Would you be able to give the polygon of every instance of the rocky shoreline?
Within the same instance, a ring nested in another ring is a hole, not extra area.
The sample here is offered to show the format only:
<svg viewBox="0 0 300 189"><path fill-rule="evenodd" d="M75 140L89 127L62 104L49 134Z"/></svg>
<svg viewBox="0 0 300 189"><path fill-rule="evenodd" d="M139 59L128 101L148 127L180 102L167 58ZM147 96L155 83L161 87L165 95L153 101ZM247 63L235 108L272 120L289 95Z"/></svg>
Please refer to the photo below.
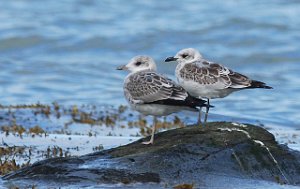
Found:
<svg viewBox="0 0 300 189"><path fill-rule="evenodd" d="M150 183L149 188L158 186L173 187L177 185L186 183L191 184L196 188L203 186L212 187L224 184L232 179L234 180L245 179L266 181L286 185L295 185L300 186L300 152L291 150L287 146L278 144L273 135L263 128L252 125L236 124L225 122L211 122L204 128L196 126L190 126L182 128L170 130L156 134L155 145L143 145L141 142L150 138L144 138L124 146L98 152L77 157L72 157L54 158L41 161L4 176L5 184L10 185L27 186L30 184L38 186L43 182L43 186L63 186L67 184L79 186L95 186L103 184L120 184L127 186L138 183Z"/></svg>

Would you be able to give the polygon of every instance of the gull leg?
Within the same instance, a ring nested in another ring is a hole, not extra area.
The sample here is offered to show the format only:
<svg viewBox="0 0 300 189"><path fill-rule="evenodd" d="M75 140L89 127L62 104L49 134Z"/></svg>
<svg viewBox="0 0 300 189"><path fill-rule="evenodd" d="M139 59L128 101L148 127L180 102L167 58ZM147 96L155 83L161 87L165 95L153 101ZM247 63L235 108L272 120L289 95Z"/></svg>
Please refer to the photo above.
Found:
<svg viewBox="0 0 300 189"><path fill-rule="evenodd" d="M209 99L207 99L206 113L205 114L204 125L207 121L208 113L209 112L210 104Z"/></svg>
<svg viewBox="0 0 300 189"><path fill-rule="evenodd" d="M154 140L154 136L156 128L156 123L157 121L156 116L154 116L152 130L152 132L150 140L147 142L142 142L142 144L148 145L149 144L153 144Z"/></svg>
<svg viewBox="0 0 300 189"><path fill-rule="evenodd" d="M202 107L200 107L199 112L197 125L201 126L202 122L201 123L202 111Z"/></svg>

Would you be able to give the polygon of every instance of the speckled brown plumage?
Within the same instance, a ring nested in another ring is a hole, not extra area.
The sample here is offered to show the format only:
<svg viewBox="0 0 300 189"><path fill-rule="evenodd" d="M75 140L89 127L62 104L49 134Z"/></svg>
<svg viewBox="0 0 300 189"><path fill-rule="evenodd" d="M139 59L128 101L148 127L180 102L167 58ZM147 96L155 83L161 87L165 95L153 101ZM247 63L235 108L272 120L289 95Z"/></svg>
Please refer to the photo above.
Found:
<svg viewBox="0 0 300 189"><path fill-rule="evenodd" d="M183 66L179 71L180 75L181 78L185 80L191 80L196 82L202 85L213 85L218 83L218 82L222 83L225 88L230 88L230 87L234 88L240 86L247 87L251 85L251 80L247 77L241 74L234 72L223 66L215 63L207 64L209 62L205 61L201 62L202 61L197 61L199 62L188 63Z"/></svg>

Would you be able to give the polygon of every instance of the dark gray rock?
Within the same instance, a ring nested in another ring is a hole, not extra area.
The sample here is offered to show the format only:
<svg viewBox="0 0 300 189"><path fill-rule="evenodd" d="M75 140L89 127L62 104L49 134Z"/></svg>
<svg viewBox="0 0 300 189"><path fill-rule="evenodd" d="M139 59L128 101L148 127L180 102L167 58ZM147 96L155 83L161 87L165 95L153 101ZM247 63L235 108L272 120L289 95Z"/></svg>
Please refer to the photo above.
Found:
<svg viewBox="0 0 300 189"><path fill-rule="evenodd" d="M216 186L224 184L232 179L237 180L263 180L281 184L300 185L300 152L289 150L286 146L277 144L272 134L260 127L249 125L246 126L222 122L208 123L205 128L194 126L171 130L159 133L155 135L155 141L154 145L144 145L140 143L144 140L148 140L150 138L143 139L124 146L78 157L60 158L56 158L44 160L5 176L2 178L9 182L26 183L40 183L41 181L45 184L50 183L58 185L69 184L82 184L86 185L107 184L113 184L122 183L126 185L134 183L156 183L161 186L173 186L184 183L193 183L196 187L201 186Z"/></svg>

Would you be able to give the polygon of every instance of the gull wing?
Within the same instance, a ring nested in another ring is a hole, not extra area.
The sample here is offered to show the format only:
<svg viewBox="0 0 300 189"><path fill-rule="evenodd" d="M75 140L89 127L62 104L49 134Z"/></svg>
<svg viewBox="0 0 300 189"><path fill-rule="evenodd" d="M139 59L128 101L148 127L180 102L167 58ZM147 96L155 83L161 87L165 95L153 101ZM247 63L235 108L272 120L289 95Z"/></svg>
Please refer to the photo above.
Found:
<svg viewBox="0 0 300 189"><path fill-rule="evenodd" d="M180 86L171 80L161 75L154 72L139 72L129 76L126 80L124 86L124 92L126 97L130 102L138 104L145 104L163 100L175 100L184 101L188 96L187 92Z"/></svg>
<svg viewBox="0 0 300 189"><path fill-rule="evenodd" d="M211 86L216 89L237 88L243 88L250 87L251 85L251 80L247 77L243 75L233 71L221 65L216 63L212 63L205 60L199 60L201 61L196 61L191 63L185 64L183 68L179 71L180 75L180 77L186 80L192 80L200 84L200 85L204 85Z"/></svg>

